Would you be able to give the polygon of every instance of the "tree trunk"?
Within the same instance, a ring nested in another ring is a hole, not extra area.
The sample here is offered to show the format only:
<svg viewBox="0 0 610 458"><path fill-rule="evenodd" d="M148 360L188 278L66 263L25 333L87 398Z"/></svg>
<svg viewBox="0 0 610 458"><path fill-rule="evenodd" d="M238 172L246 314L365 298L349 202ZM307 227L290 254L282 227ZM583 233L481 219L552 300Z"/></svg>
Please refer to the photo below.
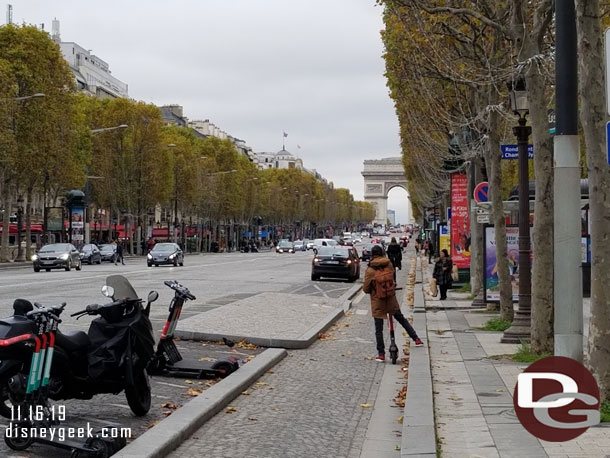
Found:
<svg viewBox="0 0 610 458"><path fill-rule="evenodd" d="M0 257L0 262L7 262L11 261L11 258L9 248L9 237L10 217L12 206L12 198L13 198L10 185L5 183L3 191L3 204L4 209L3 218L3 229L1 238Z"/></svg>
<svg viewBox="0 0 610 458"><path fill-rule="evenodd" d="M489 193L491 198L494 229L495 233L496 252L497 268L500 292L500 308L501 318L512 323L514 312L512 286L508 263L506 232L502 194L502 178L501 161L500 138L498 134L499 130L499 117L497 111L491 111L489 119L489 140L487 154L487 162L489 165ZM497 96L494 90L495 100L490 101L490 105L497 103Z"/></svg>
<svg viewBox="0 0 610 458"><path fill-rule="evenodd" d="M473 197L470 192L479 182L476 171L479 165L477 158L473 158L471 165L468 170L468 195L470 222L470 231L471 241L470 252L471 256L470 271L471 294L475 297L482 293L482 263L483 259L482 255L482 238L483 226L477 223L476 212L475 208L476 204Z"/></svg>
<svg viewBox="0 0 610 458"><path fill-rule="evenodd" d="M32 199L32 195L33 191L31 187L27 189L26 199L25 216L25 240L26 244L25 249L25 259L29 261L32 255L31 236L31 215Z"/></svg>
<svg viewBox="0 0 610 458"><path fill-rule="evenodd" d="M553 353L554 349L553 328L553 310L554 298L553 275L554 249L553 244L548 242L553 240L554 211L553 202L553 157L552 138L549 133L544 80L537 67L533 66L529 69L527 81L534 149L535 193L534 225L532 233L533 249L531 327L531 342L532 350L536 353Z"/></svg>
<svg viewBox="0 0 610 458"><path fill-rule="evenodd" d="M591 221L591 315L589 333L588 364L598 384L602 401L610 399L610 291L608 287L610 267L610 197L610 170L606 161L604 127L606 117L603 58L604 50L599 1L595 0L582 0L576 3L579 52L579 85L581 100L580 120L584 131L585 138L589 183L589 217Z"/></svg>

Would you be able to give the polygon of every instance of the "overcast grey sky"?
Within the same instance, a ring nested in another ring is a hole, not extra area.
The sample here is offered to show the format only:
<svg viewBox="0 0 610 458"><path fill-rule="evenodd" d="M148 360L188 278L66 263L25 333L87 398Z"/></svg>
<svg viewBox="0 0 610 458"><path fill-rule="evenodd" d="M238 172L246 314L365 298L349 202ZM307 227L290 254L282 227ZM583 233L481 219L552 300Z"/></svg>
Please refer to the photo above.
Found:
<svg viewBox="0 0 610 458"><path fill-rule="evenodd" d="M14 23L44 24L50 32L52 18L60 19L62 41L74 41L109 63L112 74L128 84L130 97L159 105L173 103L182 105L188 119L208 119L231 135L243 139L256 151L279 151L282 146L282 131L287 131L286 148L302 158L306 168L315 168L338 187L347 187L358 200L363 198L362 160L399 155L398 123L385 83L380 31L383 27L382 10L373 0L111 0L92 3L70 0L11 0L3 2L3 18L7 3L13 4ZM406 213L406 193L401 190L391 192L388 207L397 210L397 221Z"/></svg>

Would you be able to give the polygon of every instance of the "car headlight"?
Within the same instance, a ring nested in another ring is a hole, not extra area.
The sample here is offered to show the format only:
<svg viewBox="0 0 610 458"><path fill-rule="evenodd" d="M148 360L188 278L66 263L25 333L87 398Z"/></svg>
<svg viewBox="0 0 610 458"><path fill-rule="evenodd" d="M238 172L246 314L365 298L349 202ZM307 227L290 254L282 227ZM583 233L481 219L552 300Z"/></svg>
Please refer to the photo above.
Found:
<svg viewBox="0 0 610 458"><path fill-rule="evenodd" d="M351 260L347 260L346 264L347 263L349 265L353 262Z"/></svg>
<svg viewBox="0 0 610 458"><path fill-rule="evenodd" d="M175 253L171 255L170 254L169 259L174 259L176 255Z"/></svg>
<svg viewBox="0 0 610 458"><path fill-rule="evenodd" d="M58 257L62 260L68 260L69 256L69 254L67 253L65 253L59 256L61 257Z"/></svg>
<svg viewBox="0 0 610 458"><path fill-rule="evenodd" d="M37 256L36 254L32 256L31 259L33 261L37 261L39 259L38 254Z"/></svg>
<svg viewBox="0 0 610 458"><path fill-rule="evenodd" d="M153 259L153 256L149 253L148 255L147 253L147 258L149 259Z"/></svg>
<svg viewBox="0 0 610 458"><path fill-rule="evenodd" d="M281 253L283 253L283 249L280 248L278 251Z"/></svg>
<svg viewBox="0 0 610 458"><path fill-rule="evenodd" d="M319 263L320 259L318 258L314 258L314 263Z"/></svg>

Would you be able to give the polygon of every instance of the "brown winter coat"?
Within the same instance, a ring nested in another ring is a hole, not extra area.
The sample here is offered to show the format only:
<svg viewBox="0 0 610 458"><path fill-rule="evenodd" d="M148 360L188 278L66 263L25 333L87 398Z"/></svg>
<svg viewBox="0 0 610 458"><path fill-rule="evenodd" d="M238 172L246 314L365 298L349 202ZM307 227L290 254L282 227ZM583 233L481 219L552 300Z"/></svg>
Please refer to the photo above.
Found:
<svg viewBox="0 0 610 458"><path fill-rule="evenodd" d="M374 289L374 283L375 269L369 266L380 267L383 267L383 269L393 271L394 269L390 261L387 257L374 257L366 271L363 286L363 291L366 293L371 294L371 311L374 318L386 318L388 313L392 313L399 311L399 305L396 296L384 299L380 299L373 297L372 293Z"/></svg>

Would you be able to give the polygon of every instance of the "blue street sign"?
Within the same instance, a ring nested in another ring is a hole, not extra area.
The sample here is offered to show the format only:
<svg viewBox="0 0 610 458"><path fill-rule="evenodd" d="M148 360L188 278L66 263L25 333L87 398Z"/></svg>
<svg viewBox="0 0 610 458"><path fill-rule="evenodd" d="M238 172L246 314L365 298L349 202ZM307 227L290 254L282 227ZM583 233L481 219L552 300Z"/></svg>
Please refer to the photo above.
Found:
<svg viewBox="0 0 610 458"><path fill-rule="evenodd" d="M610 145L609 141L610 137L610 123L609 121L606 125L606 143L607 157L608 163L610 166Z"/></svg>
<svg viewBox="0 0 610 458"><path fill-rule="evenodd" d="M518 159L518 145L501 145L502 159L511 160ZM534 152L532 143L528 147L528 158L533 159Z"/></svg>

